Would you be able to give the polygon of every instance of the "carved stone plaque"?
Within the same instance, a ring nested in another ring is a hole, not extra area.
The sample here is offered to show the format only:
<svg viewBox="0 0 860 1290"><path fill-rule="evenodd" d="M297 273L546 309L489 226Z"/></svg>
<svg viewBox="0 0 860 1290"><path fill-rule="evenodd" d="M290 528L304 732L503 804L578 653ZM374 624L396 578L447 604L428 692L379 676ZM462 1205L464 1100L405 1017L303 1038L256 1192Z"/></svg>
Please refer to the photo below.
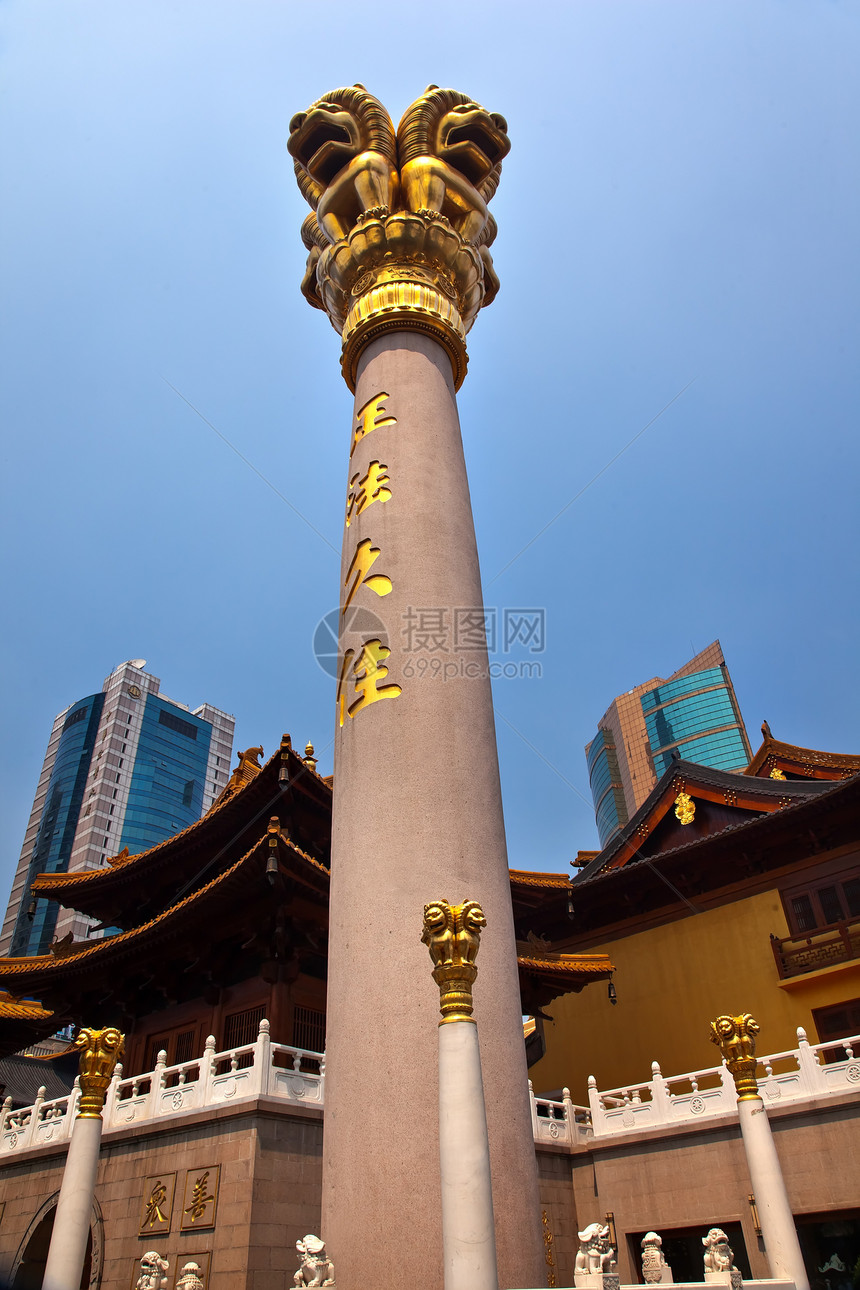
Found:
<svg viewBox="0 0 860 1290"><path fill-rule="evenodd" d="M182 1231L202 1230L215 1228L220 1172L220 1165L211 1165L193 1170L188 1170L186 1174L180 1226Z"/></svg>
<svg viewBox="0 0 860 1290"><path fill-rule="evenodd" d="M141 1237L167 1234L170 1230L176 1180L176 1172L148 1176L144 1181L138 1233Z"/></svg>

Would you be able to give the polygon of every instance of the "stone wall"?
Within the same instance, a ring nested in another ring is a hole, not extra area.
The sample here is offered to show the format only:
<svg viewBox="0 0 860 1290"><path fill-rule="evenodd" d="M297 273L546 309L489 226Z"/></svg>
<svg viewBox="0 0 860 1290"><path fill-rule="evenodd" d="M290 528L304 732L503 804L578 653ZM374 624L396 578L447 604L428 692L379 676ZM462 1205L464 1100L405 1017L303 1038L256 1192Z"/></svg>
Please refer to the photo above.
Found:
<svg viewBox="0 0 860 1290"><path fill-rule="evenodd" d="M637 1282L639 1257L632 1258L630 1234L681 1228L700 1229L702 1234L711 1226L740 1221L753 1278L770 1277L762 1240L755 1235L748 1197L752 1189L737 1121L693 1129L688 1127L630 1134L621 1138L597 1139L572 1153L573 1206L582 1225L603 1219L606 1211L614 1212L618 1241L618 1260L621 1283ZM829 1103L795 1103L788 1108L767 1107L794 1216L854 1209L860 1196L860 1097Z"/></svg>
<svg viewBox="0 0 860 1290"><path fill-rule="evenodd" d="M322 1111L263 1097L233 1106L223 1105L106 1133L103 1143L96 1199L100 1217L101 1280L91 1282L94 1290L131 1290L141 1255L150 1248L171 1259L168 1285L172 1289L178 1269L191 1254L210 1255L211 1269L205 1290L291 1290L297 1238L320 1229ZM578 1146L542 1145L537 1150L541 1210L547 1213L557 1286L572 1286L578 1229L614 1213L622 1284L638 1281L638 1248L632 1251L630 1238L649 1230L689 1229L698 1237L714 1224L741 1223L753 1277L769 1276L762 1243L755 1235L748 1198L751 1188L737 1121L711 1120L709 1124L628 1133L589 1141ZM853 1210L860 1192L860 1093L820 1102L800 1102L767 1108L795 1216ZM66 1143L1 1158L0 1173L0 1277L11 1273L23 1242L60 1188ZM180 1223L195 1181L218 1165L220 1174L215 1224L182 1232ZM175 1174L169 1231L140 1230L145 1201L154 1179Z"/></svg>
<svg viewBox="0 0 860 1290"><path fill-rule="evenodd" d="M556 1284L561 1287L573 1285L574 1264L578 1245L578 1226L574 1200L572 1177L572 1161L569 1151L558 1149L537 1150L538 1175L541 1207L546 1214L553 1239L552 1246Z"/></svg>
<svg viewBox="0 0 860 1290"><path fill-rule="evenodd" d="M141 1255L151 1248L170 1259L169 1286L173 1287L178 1267L195 1255L209 1255L210 1270L206 1290L287 1290L298 1265L294 1241L320 1225L322 1113L311 1109L285 1115L283 1105L261 1098L244 1106L182 1116L104 1136L96 1196L103 1220L103 1265L99 1290L132 1290ZM0 1273L10 1275L35 1216L60 1186L66 1149L55 1152L42 1148L5 1163L0 1175L0 1204L5 1203L0 1224ZM160 1222L138 1234L153 1180L166 1179L169 1194L171 1175L176 1177L172 1203L160 1206L169 1219L169 1231ZM194 1184L209 1170L202 1196L212 1195L217 1181L217 1197L205 1204L200 1226L181 1231L184 1214L192 1200Z"/></svg>

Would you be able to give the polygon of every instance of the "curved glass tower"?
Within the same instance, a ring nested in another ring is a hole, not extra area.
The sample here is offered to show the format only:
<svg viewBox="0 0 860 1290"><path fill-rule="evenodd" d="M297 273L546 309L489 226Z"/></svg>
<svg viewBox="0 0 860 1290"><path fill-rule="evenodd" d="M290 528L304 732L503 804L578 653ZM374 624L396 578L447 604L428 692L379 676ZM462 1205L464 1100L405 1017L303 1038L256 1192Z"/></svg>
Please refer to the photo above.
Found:
<svg viewBox="0 0 860 1290"><path fill-rule="evenodd" d="M615 698L599 723L598 732L585 749L601 847L605 845L636 811L675 757L727 771L746 769L752 755L732 683L718 639L666 679L654 678Z"/></svg>

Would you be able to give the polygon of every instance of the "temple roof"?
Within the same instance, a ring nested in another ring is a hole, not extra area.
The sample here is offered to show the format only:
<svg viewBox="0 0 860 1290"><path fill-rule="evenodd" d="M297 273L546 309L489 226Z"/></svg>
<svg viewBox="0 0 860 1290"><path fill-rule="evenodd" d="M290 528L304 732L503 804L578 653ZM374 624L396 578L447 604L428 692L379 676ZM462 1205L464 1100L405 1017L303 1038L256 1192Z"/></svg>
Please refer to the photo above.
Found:
<svg viewBox="0 0 860 1290"><path fill-rule="evenodd" d="M772 736L769 725L766 721L762 726L763 742L744 773L751 777L798 780L840 780L860 772L860 754L841 754L811 749L779 741Z"/></svg>
<svg viewBox="0 0 860 1290"><path fill-rule="evenodd" d="M58 1023L52 1011L46 1009L36 1000L14 998L8 991L0 989L0 1031L3 1052L13 1052L27 1047L41 1039L46 1038L57 1030Z"/></svg>
<svg viewBox="0 0 860 1290"><path fill-rule="evenodd" d="M31 1106L38 1095L40 1089L44 1089L44 1095L49 1101L69 1095L79 1066L79 1051L73 1048L45 1057L36 1057L23 1054L10 1054L0 1059L0 1096L11 1097L14 1107Z"/></svg>
<svg viewBox="0 0 860 1290"><path fill-rule="evenodd" d="M147 923L186 892L201 883L217 864L221 867L241 857L271 815L276 814L287 824L289 834L306 854L312 854L327 869L330 844L331 812L331 786L291 748L286 735L279 749L262 768L255 765L255 748L241 755L237 769L209 812L177 835L130 857L126 851L111 859L105 868L68 873L40 874L31 887L34 895L49 898L101 921L102 926L127 929Z"/></svg>
<svg viewBox="0 0 860 1290"><path fill-rule="evenodd" d="M165 1004L151 1001L153 990L166 1000L204 990L213 957L229 963L231 971L255 975L260 969L247 954L277 966L291 953L294 961L313 962L312 974L323 977L326 971L331 785L286 745L261 768L254 748L240 755L240 765L208 815L176 836L138 855L115 857L109 868L72 874L40 875L33 887L37 893L124 929L88 942L56 941L47 955L0 959L0 987L43 1000L52 1010L50 1028L93 1014L152 1012ZM590 981L606 978L613 969L605 955L560 955L542 944L526 945L519 957L523 1008L537 1008L560 994L582 989ZM529 935L530 910L547 893L569 891L567 875L513 871L511 878L515 915L524 921L523 938ZM0 1053L11 1050L0 1013ZM310 846L300 845L293 832L303 829ZM33 1041L31 1033L16 1046Z"/></svg>
<svg viewBox="0 0 860 1290"><path fill-rule="evenodd" d="M48 955L0 959L0 985L17 997L39 998L54 1014L40 1034L50 1033L66 1023L84 1024L94 1014L126 1029L126 1018L152 1014L169 1003L202 996L217 981L228 983L265 973L326 975L329 870L288 838L275 816L243 855L144 924L94 941L55 944ZM34 1042L38 1021L29 1022L23 1037L0 1016L0 1057Z"/></svg>
<svg viewBox="0 0 860 1290"><path fill-rule="evenodd" d="M823 853L857 845L860 814L860 775L845 781L819 783L819 793L798 795L796 801L771 812L741 816L721 829L651 854L639 853L621 867L606 867L573 877L569 905L559 895L547 898L543 907L532 914L535 926L560 945L575 945L578 950L605 942L612 930L641 928L650 921L683 916L754 891L768 890L779 879Z"/></svg>
<svg viewBox="0 0 860 1290"><path fill-rule="evenodd" d="M575 886L606 870L622 867L637 858L654 856L778 810L828 791L833 785L827 781L763 779L710 768L677 759L669 766L652 791L632 817L594 858L582 867L572 880Z"/></svg>
<svg viewBox="0 0 860 1290"><path fill-rule="evenodd" d="M38 1021L51 1019L53 1014L46 1010L36 1000L22 1000L14 999L6 990L0 990L0 1019L12 1021L17 1020Z"/></svg>
<svg viewBox="0 0 860 1290"><path fill-rule="evenodd" d="M517 941L517 949L522 1004L524 1012L537 1012L559 995L580 991L592 981L608 980L615 969L607 954L569 954Z"/></svg>

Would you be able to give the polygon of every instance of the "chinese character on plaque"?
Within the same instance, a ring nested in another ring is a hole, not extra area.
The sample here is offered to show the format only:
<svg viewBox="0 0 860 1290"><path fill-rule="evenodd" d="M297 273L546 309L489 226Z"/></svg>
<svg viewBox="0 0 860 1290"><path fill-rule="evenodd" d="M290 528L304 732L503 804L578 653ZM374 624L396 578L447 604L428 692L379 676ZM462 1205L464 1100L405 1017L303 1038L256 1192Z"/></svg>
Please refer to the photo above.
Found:
<svg viewBox="0 0 860 1290"><path fill-rule="evenodd" d="M199 1230L215 1227L216 1212L220 1171L219 1164L186 1172L186 1178L180 1227L182 1231Z"/></svg>
<svg viewBox="0 0 860 1290"><path fill-rule="evenodd" d="M169 1233L170 1229L176 1179L175 1171L147 1177L144 1181L139 1227L139 1236Z"/></svg>

